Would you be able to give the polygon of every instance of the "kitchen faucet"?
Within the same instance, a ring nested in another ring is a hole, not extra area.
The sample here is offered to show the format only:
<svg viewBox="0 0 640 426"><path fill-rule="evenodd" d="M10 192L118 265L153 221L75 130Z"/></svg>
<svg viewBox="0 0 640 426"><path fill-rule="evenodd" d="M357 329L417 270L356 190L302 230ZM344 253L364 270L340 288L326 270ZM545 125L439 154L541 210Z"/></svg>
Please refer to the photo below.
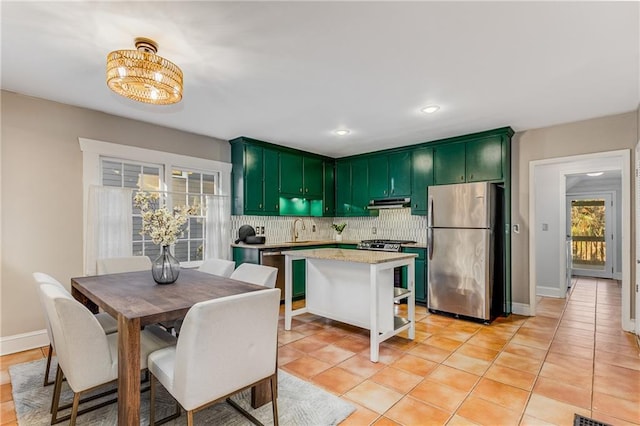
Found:
<svg viewBox="0 0 640 426"><path fill-rule="evenodd" d="M296 242L299 236L297 231L296 230L296 225L299 220L302 224L301 229L304 230L306 229L304 223L303 219L297 218L296 218L293 223L293 229L292 227L293 237L293 242Z"/></svg>

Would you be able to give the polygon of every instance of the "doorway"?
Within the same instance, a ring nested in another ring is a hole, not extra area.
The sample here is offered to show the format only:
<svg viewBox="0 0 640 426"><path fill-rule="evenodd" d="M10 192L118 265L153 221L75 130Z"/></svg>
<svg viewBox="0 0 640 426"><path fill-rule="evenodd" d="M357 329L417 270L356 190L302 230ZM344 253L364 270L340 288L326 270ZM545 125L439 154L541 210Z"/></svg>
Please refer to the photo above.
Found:
<svg viewBox="0 0 640 426"><path fill-rule="evenodd" d="M615 193L596 193L592 194L567 195L567 205L566 209L567 217L567 235L570 239L570 255L567 260L571 275L613 279L616 254L615 221L616 216L614 199Z"/></svg>
<svg viewBox="0 0 640 426"><path fill-rule="evenodd" d="M620 273L617 278L621 280L621 321L623 330L632 331L636 328L631 316L631 225L631 159L630 150L612 151L533 161L530 163L529 222L529 312L534 315L537 295L561 298L566 298L567 263L565 254L567 245L566 239L567 205L567 179L573 175L604 171L617 171L621 177L621 190L618 198L620 217L619 223L620 249L619 255Z"/></svg>

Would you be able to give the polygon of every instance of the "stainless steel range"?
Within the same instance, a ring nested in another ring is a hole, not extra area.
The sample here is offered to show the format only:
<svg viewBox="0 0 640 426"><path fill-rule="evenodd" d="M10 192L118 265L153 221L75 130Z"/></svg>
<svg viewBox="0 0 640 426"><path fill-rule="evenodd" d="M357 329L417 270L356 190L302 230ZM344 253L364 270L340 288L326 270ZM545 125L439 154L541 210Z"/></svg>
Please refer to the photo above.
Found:
<svg viewBox="0 0 640 426"><path fill-rule="evenodd" d="M407 240L401 240L379 239L372 240L363 240L357 245L357 249L366 250L371 250L393 252L401 252L403 244L415 244L415 241Z"/></svg>

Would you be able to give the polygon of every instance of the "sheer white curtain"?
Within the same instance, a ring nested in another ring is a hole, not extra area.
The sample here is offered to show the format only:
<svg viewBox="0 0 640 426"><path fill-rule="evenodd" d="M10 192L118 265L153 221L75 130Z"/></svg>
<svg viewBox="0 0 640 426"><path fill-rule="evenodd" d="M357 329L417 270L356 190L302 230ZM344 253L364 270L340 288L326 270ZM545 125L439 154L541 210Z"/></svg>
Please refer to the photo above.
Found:
<svg viewBox="0 0 640 426"><path fill-rule="evenodd" d="M206 216L205 259L210 259L214 258L231 260L230 238L231 226L231 220L230 197L226 196L210 196L206 196Z"/></svg>
<svg viewBox="0 0 640 426"><path fill-rule="evenodd" d="M99 258L132 256L132 190L124 188L96 186L90 186L89 191L87 213L87 226L85 252L85 273L89 275L96 275L96 262Z"/></svg>

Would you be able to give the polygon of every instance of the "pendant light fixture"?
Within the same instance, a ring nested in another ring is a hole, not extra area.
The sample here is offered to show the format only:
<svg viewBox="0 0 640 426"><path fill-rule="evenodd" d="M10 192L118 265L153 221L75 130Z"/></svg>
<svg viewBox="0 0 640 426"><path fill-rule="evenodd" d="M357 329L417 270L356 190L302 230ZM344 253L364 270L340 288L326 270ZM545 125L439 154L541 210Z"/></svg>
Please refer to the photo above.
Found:
<svg viewBox="0 0 640 426"><path fill-rule="evenodd" d="M117 50L110 53L107 57L107 84L111 90L127 98L141 102L152 104L164 105L177 103L182 99L183 87L183 73L177 65L157 55L157 43L150 39L144 38L135 38L136 50Z"/></svg>

